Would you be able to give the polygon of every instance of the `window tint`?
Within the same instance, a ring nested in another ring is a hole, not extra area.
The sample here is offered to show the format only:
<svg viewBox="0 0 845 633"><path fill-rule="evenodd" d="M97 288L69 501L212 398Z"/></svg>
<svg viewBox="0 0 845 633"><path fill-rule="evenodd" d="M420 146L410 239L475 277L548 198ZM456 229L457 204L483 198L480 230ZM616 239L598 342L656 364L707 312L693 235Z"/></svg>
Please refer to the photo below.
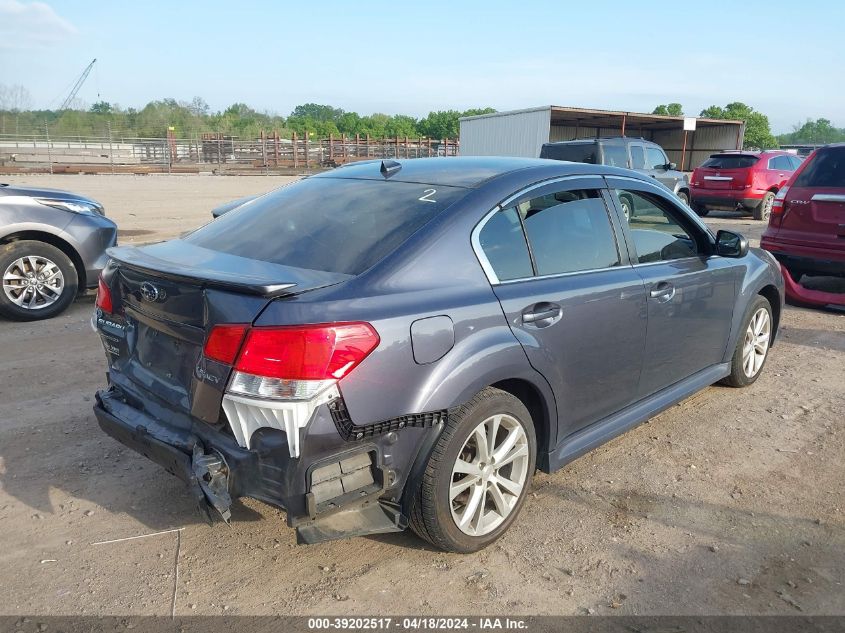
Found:
<svg viewBox="0 0 845 633"><path fill-rule="evenodd" d="M619 265L620 261L615 238L604 201L597 190L563 191L522 202L518 206L533 254L538 276L605 268Z"/></svg>
<svg viewBox="0 0 845 633"><path fill-rule="evenodd" d="M646 161L647 169L664 169L668 161L662 151L656 148L648 147L646 150Z"/></svg>
<svg viewBox="0 0 845 633"><path fill-rule="evenodd" d="M839 147L819 151L808 165L804 169L796 179L795 187L820 187L845 188L845 147Z"/></svg>
<svg viewBox="0 0 845 633"><path fill-rule="evenodd" d="M747 155L713 155L700 166L716 169L730 169L747 168L756 164L759 160L759 156Z"/></svg>
<svg viewBox="0 0 845 633"><path fill-rule="evenodd" d="M597 164L597 146L595 142L590 141L588 142L564 143L552 143L543 145L541 151L540 158L568 161L593 164Z"/></svg>
<svg viewBox="0 0 845 633"><path fill-rule="evenodd" d="M443 210L467 194L464 188L412 183L318 177L305 179L261 197L224 215L187 236L184 240L198 246L247 258L295 267L356 275L377 263Z"/></svg>
<svg viewBox="0 0 845 633"><path fill-rule="evenodd" d="M630 145L631 165L631 169L645 169L645 155L644 150L642 145Z"/></svg>
<svg viewBox="0 0 845 633"><path fill-rule="evenodd" d="M789 158L792 164L792 169L793 171L797 169L801 164L802 160L796 156L790 156Z"/></svg>
<svg viewBox="0 0 845 633"><path fill-rule="evenodd" d="M675 211L670 208L669 203L647 193L625 190L615 190L622 206L627 205L631 212L628 220L632 238L636 249L639 263L645 263L678 259L697 255L697 246L694 238L675 217Z"/></svg>
<svg viewBox="0 0 845 633"><path fill-rule="evenodd" d="M531 277L533 272L525 238L516 208L512 207L497 213L491 218L487 222L479 233L479 241L483 251L500 281Z"/></svg>
<svg viewBox="0 0 845 633"><path fill-rule="evenodd" d="M769 169L776 170L789 171L793 171L792 163L790 157L784 156L777 156L769 160Z"/></svg>
<svg viewBox="0 0 845 633"><path fill-rule="evenodd" d="M628 158L625 146L621 145L603 145L603 161L605 165L627 168L628 166Z"/></svg>

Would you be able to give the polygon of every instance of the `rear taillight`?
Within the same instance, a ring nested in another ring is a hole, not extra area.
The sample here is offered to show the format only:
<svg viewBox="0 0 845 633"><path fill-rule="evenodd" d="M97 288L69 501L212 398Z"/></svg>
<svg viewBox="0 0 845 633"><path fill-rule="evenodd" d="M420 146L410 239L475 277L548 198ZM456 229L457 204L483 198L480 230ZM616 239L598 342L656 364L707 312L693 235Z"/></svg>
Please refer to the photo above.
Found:
<svg viewBox="0 0 845 633"><path fill-rule="evenodd" d="M204 351L204 355L208 358L218 361L225 364L232 365L236 360L245 334L249 326L245 324L229 324L214 326L205 344Z"/></svg>
<svg viewBox="0 0 845 633"><path fill-rule="evenodd" d="M235 371L229 386L230 392L264 398L301 400L310 398L346 375L375 349L381 339L369 323L354 322L285 327L250 327L240 324L217 325L213 328L204 346L204 356L234 366Z"/></svg>
<svg viewBox="0 0 845 633"><path fill-rule="evenodd" d="M112 294L110 289L102 277L100 275L98 282L98 288L96 298L96 307L107 313L113 313L113 305Z"/></svg>
<svg viewBox="0 0 845 633"><path fill-rule="evenodd" d="M784 214L787 208L786 198L789 188L788 186L784 186L779 190L774 199L770 215L770 225L777 227L779 227L783 219Z"/></svg>
<svg viewBox="0 0 845 633"><path fill-rule="evenodd" d="M217 325L213 328L204 347L204 356L235 366L223 400L222 405L236 439L240 446L250 449L254 432L263 427L279 430L286 434L291 458L300 455L300 429L305 428L318 406L340 396L337 386L338 380L347 375L377 347L381 339L369 323L349 322L286 327L254 327L238 324Z"/></svg>

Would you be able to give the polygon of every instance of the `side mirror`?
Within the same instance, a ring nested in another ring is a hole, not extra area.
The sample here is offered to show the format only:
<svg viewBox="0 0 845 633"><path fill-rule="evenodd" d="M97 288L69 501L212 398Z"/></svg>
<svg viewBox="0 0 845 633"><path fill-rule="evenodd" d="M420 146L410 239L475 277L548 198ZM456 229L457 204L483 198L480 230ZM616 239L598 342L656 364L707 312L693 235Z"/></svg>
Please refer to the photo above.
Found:
<svg viewBox="0 0 845 633"><path fill-rule="evenodd" d="M724 257L735 258L740 258L745 256L748 252L748 240L741 234L726 230L719 230L716 236L716 254Z"/></svg>
<svg viewBox="0 0 845 633"><path fill-rule="evenodd" d="M666 164L665 169L668 170L676 170L677 168L677 164L673 162L670 162Z"/></svg>

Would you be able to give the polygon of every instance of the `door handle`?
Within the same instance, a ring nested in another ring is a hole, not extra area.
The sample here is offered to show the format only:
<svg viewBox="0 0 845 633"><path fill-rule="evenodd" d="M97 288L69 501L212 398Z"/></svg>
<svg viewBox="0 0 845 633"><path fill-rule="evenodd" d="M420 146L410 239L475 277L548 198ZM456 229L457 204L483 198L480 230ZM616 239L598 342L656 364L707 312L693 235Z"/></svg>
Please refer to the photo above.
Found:
<svg viewBox="0 0 845 633"><path fill-rule="evenodd" d="M675 287L671 284L667 282L659 282L650 289L649 294L650 297L664 301L669 301L675 296Z"/></svg>
<svg viewBox="0 0 845 633"><path fill-rule="evenodd" d="M522 323L536 323L542 321L550 320L560 316L562 311L560 306L556 304L546 303L540 303L526 308L522 313Z"/></svg>

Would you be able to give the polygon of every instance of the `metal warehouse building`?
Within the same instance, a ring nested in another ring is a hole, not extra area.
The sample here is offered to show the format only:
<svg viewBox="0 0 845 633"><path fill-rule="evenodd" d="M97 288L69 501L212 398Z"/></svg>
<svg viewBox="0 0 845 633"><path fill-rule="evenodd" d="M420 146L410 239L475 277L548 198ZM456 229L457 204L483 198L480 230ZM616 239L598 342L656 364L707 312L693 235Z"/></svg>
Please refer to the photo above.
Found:
<svg viewBox="0 0 845 633"><path fill-rule="evenodd" d="M553 106L533 108L460 118L460 154L465 155L492 155L538 157L542 144L549 142L608 136L641 137L659 144L665 149L670 161L677 163L682 170L690 171L699 165L713 152L742 149L745 126L743 121L697 118L695 131L686 132L686 146L684 151L684 117L666 116L640 113Z"/></svg>

